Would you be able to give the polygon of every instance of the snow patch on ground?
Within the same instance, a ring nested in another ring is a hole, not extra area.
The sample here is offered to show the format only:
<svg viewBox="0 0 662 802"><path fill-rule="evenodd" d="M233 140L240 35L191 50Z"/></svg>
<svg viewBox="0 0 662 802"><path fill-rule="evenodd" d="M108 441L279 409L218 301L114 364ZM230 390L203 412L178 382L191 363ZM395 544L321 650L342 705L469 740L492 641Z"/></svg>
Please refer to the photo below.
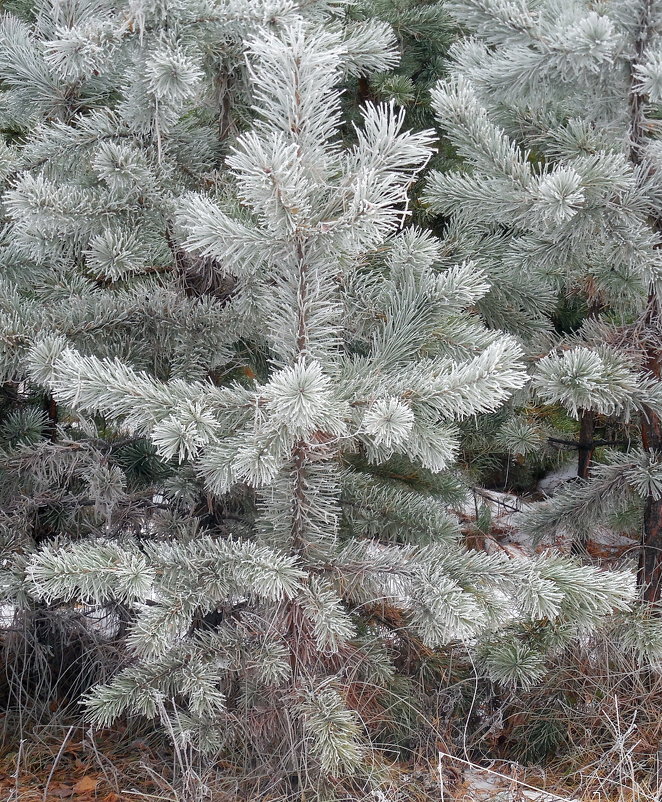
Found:
<svg viewBox="0 0 662 802"><path fill-rule="evenodd" d="M538 481L537 490L545 496L551 496L557 491L560 485L567 481L577 477L577 460L574 459L563 464L557 468L549 472Z"/></svg>
<svg viewBox="0 0 662 802"><path fill-rule="evenodd" d="M485 537L484 549L489 553L496 551L506 552L512 556L523 556L533 554L534 550L530 541L519 529L517 525L517 520L520 514L531 507L531 503L524 500L520 497L509 493L475 488L461 508L455 508L454 512L462 519L472 521L476 519L480 513L481 508L486 507L490 510L491 524L491 534Z"/></svg>
<svg viewBox="0 0 662 802"><path fill-rule="evenodd" d="M480 547L489 553L504 551L514 557L529 556L543 551L552 546L561 554L570 554L574 535L569 532L558 532L553 542L545 541L537 545L533 544L529 536L521 531L519 524L520 515L541 502L525 500L513 494L480 488L474 488L462 505L454 509L458 517L471 525L479 516L483 506L489 508L491 518L490 533L485 535ZM630 536L597 524L590 533L585 546L589 556L600 563L611 563L629 555L636 546L636 541ZM537 489L543 500L556 494L563 484L577 478L576 460L570 460L547 474L538 482Z"/></svg>
<svg viewBox="0 0 662 802"><path fill-rule="evenodd" d="M579 800L531 788L514 778L511 779L500 773L494 773L476 766L466 771L463 782L454 797L454 802L579 802Z"/></svg>

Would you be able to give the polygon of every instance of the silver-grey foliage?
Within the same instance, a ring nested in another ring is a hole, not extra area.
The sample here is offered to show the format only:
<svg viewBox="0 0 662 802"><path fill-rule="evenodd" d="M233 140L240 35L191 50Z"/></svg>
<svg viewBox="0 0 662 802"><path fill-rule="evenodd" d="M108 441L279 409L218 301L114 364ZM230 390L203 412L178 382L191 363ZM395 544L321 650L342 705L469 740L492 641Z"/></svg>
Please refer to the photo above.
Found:
<svg viewBox="0 0 662 802"><path fill-rule="evenodd" d="M631 454L616 486L603 478L620 460L618 453L607 457L608 465L596 470L589 483L567 488L529 523L540 534L548 520L548 535L567 524L586 535L592 525L631 503L646 513L645 528L653 556L662 520L657 482L661 445L655 433L662 410L662 384L659 370L662 208L659 127L661 45L659 31L662 9L658 2L611 0L598 6L583 2L502 3L489 0L453 0L448 9L470 34L453 46L451 74L432 94L439 123L465 162L462 171L431 174L425 197L433 210L450 215L465 248L478 241L500 241L499 251L493 251L492 275L514 270L524 283L536 285L542 297L581 298L588 311L582 327L570 336L533 340L531 365L533 401L560 405L574 418L586 412L640 423L644 453ZM528 454L535 433L525 422L508 424L503 443ZM631 528L636 531L640 518L634 515Z"/></svg>
<svg viewBox="0 0 662 802"><path fill-rule="evenodd" d="M403 482L377 473L394 459L436 476L453 465L458 449L457 421L497 408L527 381L518 340L484 324L474 306L490 289L483 270L469 261L444 269L442 242L408 224L408 192L432 154L433 134L403 130L403 114L391 105L366 107L352 144L341 143L341 79L394 63L390 34L383 25L342 26L325 4L301 14L290 4L272 19L229 4L216 8L207 25L192 22L198 4L181 3L173 9L174 23L146 17L141 5L123 28L115 8L53 33L30 51L28 68L57 80L114 81L118 52L127 58L121 100L112 108L89 109L74 125L57 104L15 155L17 174L5 198L10 227L2 367L29 364L29 381L46 388L92 437L103 426L129 438L146 438L171 473L151 500L167 512L121 528L110 524L92 538L46 544L20 566L34 598L122 605L129 610L130 665L90 694L86 703L93 721L106 724L123 713L170 718L169 731L208 750L243 747L254 756L266 755L281 774L319 769L324 776L369 772L371 744L350 699L355 681L387 688L396 671L390 651L400 636L390 614L395 610L407 632L430 648L480 636L515 618L546 618L579 629L630 603L633 582L627 573L608 573L550 556L528 561L466 551L441 497L423 499ZM210 87L204 51L220 27L229 40L243 43L255 119L250 129L235 138L223 171L185 158L204 154L210 128L191 126L189 114ZM510 648L489 663L490 674L510 684L537 677L538 664ZM122 474L107 467L90 490L112 507L126 496ZM535 179L532 207L548 222L565 213L550 184ZM172 273L180 268L203 274L212 289L203 300L177 290ZM49 93L17 79L8 112L17 115L31 92ZM36 320L30 281L38 285L46 309L41 323ZM495 148L518 175L528 168L496 141ZM204 526L195 493L221 520ZM21 326L22 338L14 343L6 333ZM42 34L19 27L27 41Z"/></svg>

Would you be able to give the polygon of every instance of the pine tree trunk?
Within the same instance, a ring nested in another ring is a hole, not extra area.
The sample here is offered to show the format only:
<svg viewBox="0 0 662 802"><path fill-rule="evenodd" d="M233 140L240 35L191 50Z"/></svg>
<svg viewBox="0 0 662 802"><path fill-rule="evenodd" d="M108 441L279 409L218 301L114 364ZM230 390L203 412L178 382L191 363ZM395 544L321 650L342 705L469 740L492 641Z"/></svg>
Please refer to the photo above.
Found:
<svg viewBox="0 0 662 802"><path fill-rule="evenodd" d="M658 602L662 596L662 500L649 495L645 507L638 576L638 583L642 590L644 599L649 602ZM646 414L641 417L641 436L644 449L662 454L662 419L651 410L646 410ZM662 379L662 352L659 347L647 346L647 368L658 380ZM654 296L650 296L646 320L647 326L655 331L658 315L658 299ZM649 342L656 341L656 338L650 337Z"/></svg>
<svg viewBox="0 0 662 802"><path fill-rule="evenodd" d="M649 495L646 504L644 518L642 544L639 562L638 583L641 588L644 600L653 603L658 602L662 595L662 500L655 500Z"/></svg>
<svg viewBox="0 0 662 802"><path fill-rule="evenodd" d="M46 414L48 422L46 428L49 439L54 442L57 438L57 427L59 420L59 414L57 402L51 393L47 393L44 398L43 403L43 410Z"/></svg>
<svg viewBox="0 0 662 802"><path fill-rule="evenodd" d="M639 561L638 582L644 601L658 602L662 595L662 500L656 500L650 494L646 501ZM647 138L647 126L644 97L634 90L636 67L644 62L645 52L654 34L653 0L645 0L635 45L635 57L631 63L630 120L630 159L635 166L641 164L643 147ZM662 378L662 351L658 334L659 324L659 299L655 293L651 292L643 322L646 353L646 367L658 380ZM652 410L646 410L646 414L642 414L640 427L643 448L658 453L662 453L662 421ZM651 220L652 227L658 232L662 232L662 218Z"/></svg>
<svg viewBox="0 0 662 802"><path fill-rule="evenodd" d="M589 410L582 410L579 417L580 425L578 440L576 448L578 453L577 462L577 476L581 479L585 480L589 478L590 468L595 448L595 414ZM570 547L571 555L585 555L591 540L590 535L581 538L573 537Z"/></svg>
<svg viewBox="0 0 662 802"><path fill-rule="evenodd" d="M361 106L374 100L372 89L369 80L365 77L358 78L357 87L357 91L358 101Z"/></svg>
<svg viewBox="0 0 662 802"><path fill-rule="evenodd" d="M580 417L580 425L579 436L577 446L578 454L577 473L578 477L585 480L589 478L590 467L595 447L594 445L595 425L595 416L593 412L589 410L582 410ZM571 553L577 555L585 555L591 540L590 535L580 538L574 537L571 544Z"/></svg>
<svg viewBox="0 0 662 802"><path fill-rule="evenodd" d="M580 417L580 424L579 437L577 446L578 452L578 462L577 475L583 479L588 479L589 475L590 467L594 451L595 417L593 412L589 410L582 410Z"/></svg>

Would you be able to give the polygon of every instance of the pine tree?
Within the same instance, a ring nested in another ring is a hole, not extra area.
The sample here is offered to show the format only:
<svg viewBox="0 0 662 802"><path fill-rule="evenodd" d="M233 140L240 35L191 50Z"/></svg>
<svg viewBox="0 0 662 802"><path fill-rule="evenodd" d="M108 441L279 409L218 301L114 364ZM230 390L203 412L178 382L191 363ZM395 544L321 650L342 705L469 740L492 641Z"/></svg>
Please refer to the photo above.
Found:
<svg viewBox="0 0 662 802"><path fill-rule="evenodd" d="M69 640L68 627L91 642L80 650L92 654L98 639L75 605L51 604L27 598L21 576L27 556L43 542L62 536L75 540L133 534L144 528L177 529L177 515L194 515L202 528L217 525L236 509L215 502L199 481L168 463L144 437L120 431L98 416L84 417L61 406L45 388L29 381L26 354L37 337L54 334L98 357L120 358L160 379L200 380L247 367L240 319L228 315L223 305L233 290L233 277L215 270L214 261L182 252L174 239L174 201L195 187L216 187L221 194L227 181L223 159L231 139L252 117L244 52L244 40L262 28L275 29L308 15L341 29L357 64L384 70L394 63L391 32L384 23L359 22L343 27L344 7L322 2L300 4L143 2L120 3L34 0L15 4L0 19L0 178L3 194L0 246L0 545L2 552L2 599L17 610L12 632L3 642L4 676L29 678L29 685L8 692L22 695L21 716L25 716L27 698L34 712L47 714L56 690L43 680L44 651L64 652L56 631ZM125 630L127 613L118 602L113 608L119 635Z"/></svg>
<svg viewBox="0 0 662 802"><path fill-rule="evenodd" d="M105 606L120 603L132 611L127 636L131 664L87 697L91 720L104 724L125 713L161 718L176 738L212 751L243 752L242 766L262 765L286 787L311 783L317 796L359 792L378 780L376 747L360 718L357 689L365 684L385 691L398 679L395 655L407 636L434 648L496 629L513 614L556 621L575 630L628 603L632 587L628 574L608 574L552 556L524 562L467 551L439 492L417 493L407 487L405 471L443 475L458 451L456 420L495 409L526 380L515 339L486 327L473 310L489 287L476 264L444 265L441 242L406 222L408 189L431 156L431 134L403 131L403 114L390 106L366 106L355 146L341 147L340 83L346 75L384 67L394 57L382 27L358 37L330 24L321 27L301 20L280 30L256 35L247 46L255 123L236 139L226 162L232 178L171 199L173 251L183 263L206 264L211 278L231 288L206 309L211 324L196 331L200 346L196 360L178 360L166 346L153 368L141 359L141 343L125 333L123 353L108 353L102 338L75 341L56 325L33 336L29 356L31 381L49 389L58 404L106 430L147 439L176 474L162 492L164 511L133 532L114 530L91 541L61 539L35 553L25 569L27 586L36 598ZM511 647L485 661L486 670L507 683L529 682L539 668L525 647ZM182 492L201 485L221 513L213 523L181 505ZM15 189L6 203L22 221ZM165 139L157 144L157 165L168 149Z"/></svg>
<svg viewBox="0 0 662 802"><path fill-rule="evenodd" d="M662 563L662 496L659 489L660 455L660 232L661 208L658 124L660 66L662 62L658 33L662 10L657 2L571 3L559 14L558 5L462 0L448 6L456 19L474 35L455 46L451 78L436 89L433 100L442 126L468 164L465 172L432 177L427 197L434 209L451 214L464 240L500 240L499 266L541 286L541 295L574 293L584 298L593 311L575 333L539 351L533 369L533 384L538 400L562 405L570 414L586 422L585 412L639 421L640 446L626 455L609 451L588 482L570 485L534 517L531 527L539 535L565 528L585 537L597 520L629 510L632 530L640 519L644 531L639 575L646 599L659 600Z"/></svg>
<svg viewBox="0 0 662 802"><path fill-rule="evenodd" d="M392 101L406 110L405 125L419 129L429 128L435 123L430 103L429 91L444 73L448 49L456 36L455 24L446 11L443 3L436 0L421 2L414 0L370 0L353 5L351 11L352 16L359 19L380 19L392 26L401 55L399 62L390 69L363 79L357 89L360 100Z"/></svg>

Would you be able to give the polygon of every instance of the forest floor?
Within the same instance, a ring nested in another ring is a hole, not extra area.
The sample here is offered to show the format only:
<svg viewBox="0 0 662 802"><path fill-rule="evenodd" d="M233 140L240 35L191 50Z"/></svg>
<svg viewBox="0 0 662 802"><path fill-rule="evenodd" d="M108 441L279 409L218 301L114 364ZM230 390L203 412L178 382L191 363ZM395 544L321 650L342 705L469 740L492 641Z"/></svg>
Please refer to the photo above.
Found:
<svg viewBox="0 0 662 802"><path fill-rule="evenodd" d="M193 774L191 789L198 783L198 792L183 793L181 780L182 766L173 765L173 754L147 735L116 728L93 735L82 727L50 726L34 729L18 750L0 754L0 802L194 802L238 802L237 798L220 791L211 776L222 777L223 767ZM662 802L662 793L647 794L625 776L622 782L610 779L609 793L593 790L578 797L541 771L529 770L508 761L479 766L457 757L440 758L443 768L432 765L415 770L402 766L402 780L394 783L393 794L377 794L366 798L365 802L613 802ZM481 506L489 506L491 514L490 535L473 530L472 537L481 539L474 546L489 552L504 551L514 557L533 554L543 547L536 547L518 530L517 517L528 504L522 498L507 493L478 489L464 507L455 511L470 530ZM616 561L633 543L614 532L597 530L589 547L593 557L600 562ZM553 491L555 483L566 481L574 475L574 466L569 464L552 471L536 489L542 497ZM560 552L569 551L570 540L553 544ZM606 788L598 776L586 786ZM257 802L244 797L240 802ZM262 796L259 802L268 802L269 798ZM272 802L283 802L279 795ZM0 736L3 717L0 713Z"/></svg>
<svg viewBox="0 0 662 802"><path fill-rule="evenodd" d="M116 748L118 734L109 732L92 741L83 733L68 737L59 744L52 733L18 752L7 754L0 762L0 802L239 802L234 798L213 788L214 784L209 784L208 793L184 793L166 778L173 774L167 758L143 742L136 740L120 749ZM368 797L365 802L510 802L581 802L573 797L539 790L534 786L525 777L524 770L510 764L496 764L486 769L472 764L453 769L445 760L442 779L434 766L425 771L402 774L402 781L392 795L386 793ZM252 802L243 797L241 802Z"/></svg>

